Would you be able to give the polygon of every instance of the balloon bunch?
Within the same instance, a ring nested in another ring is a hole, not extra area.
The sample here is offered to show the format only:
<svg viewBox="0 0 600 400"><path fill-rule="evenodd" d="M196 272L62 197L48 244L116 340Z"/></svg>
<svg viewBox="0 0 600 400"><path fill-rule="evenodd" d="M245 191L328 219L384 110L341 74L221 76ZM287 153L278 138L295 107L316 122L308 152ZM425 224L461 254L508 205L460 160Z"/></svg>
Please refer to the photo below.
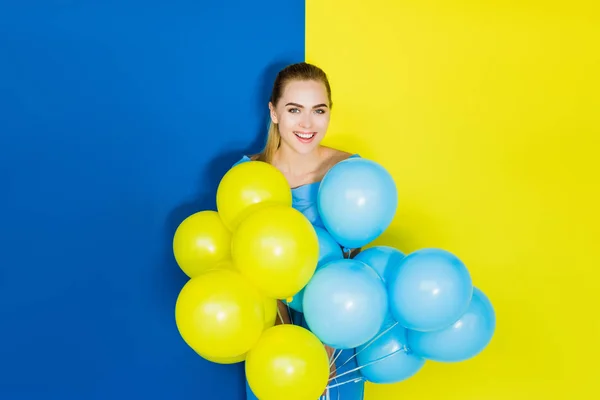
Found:
<svg viewBox="0 0 600 400"><path fill-rule="evenodd" d="M345 374L358 372L362 380L378 383L394 383L410 378L422 368L426 361L457 362L473 357L482 351L491 340L495 327L495 314L489 299L472 282L468 269L455 255L443 249L425 248L406 254L392 246L371 246L350 259L352 253L376 240L392 223L398 204L397 188L391 175L378 163L364 158L351 158L336 164L325 176L318 187L317 204L322 226L313 225L302 213L292 207L292 192L280 171L267 163L252 161L236 165L223 176L217 191L217 211L202 211L190 216L178 227L173 240L174 255L179 266L190 278L181 291L176 303L176 322L183 340L205 359L218 363L246 362L246 377L253 392L259 399L317 399L325 389L357 380L331 384L329 369L331 363L323 344L340 351L352 349L358 368L336 375L336 383ZM274 326L278 313L277 300L302 313L309 329L289 324Z"/></svg>
<svg viewBox="0 0 600 400"><path fill-rule="evenodd" d="M396 383L414 376L428 360L442 362L457 362L466 360L479 354L491 341L495 328L495 312L489 300L483 292L474 286L468 269L460 259L448 251L436 248L423 248L406 255L393 246L373 246L362 251L352 258L344 258L334 247L338 242L346 252L366 246L379 237L391 224L397 208L397 189L391 176L381 165L369 160L352 158L337 164L326 175L319 186L318 203L321 220L328 231L318 231L321 245L321 260L315 273L294 301L289 306L303 312L310 330L324 343L338 350L353 349L358 367L343 374L359 371L362 379L375 383Z"/></svg>
<svg viewBox="0 0 600 400"><path fill-rule="evenodd" d="M253 161L236 165L223 176L217 190L217 211L203 210L188 217L178 226L173 239L173 251L177 263L190 279L183 287L177 299L175 313L177 327L184 341L203 358L216 363L227 364L245 361L246 377L254 393L261 399L295 399L318 398L327 385L329 373L329 358L321 341L310 331L302 327L288 324L274 326L278 315L277 300L289 298L300 291L309 281L315 272L319 255L319 246L317 234L313 226L303 214L292 207L292 194L286 179L278 169L264 162Z"/></svg>

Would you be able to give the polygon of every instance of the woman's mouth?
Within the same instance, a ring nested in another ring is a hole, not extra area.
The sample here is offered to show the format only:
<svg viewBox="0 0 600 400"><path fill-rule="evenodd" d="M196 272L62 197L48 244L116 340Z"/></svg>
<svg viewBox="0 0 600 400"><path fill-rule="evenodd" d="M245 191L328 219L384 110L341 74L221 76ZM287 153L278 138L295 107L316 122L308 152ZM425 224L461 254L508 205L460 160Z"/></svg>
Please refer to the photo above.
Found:
<svg viewBox="0 0 600 400"><path fill-rule="evenodd" d="M305 143L309 143L313 140L316 135L316 132L306 132L294 131L295 136L297 137L300 142Z"/></svg>

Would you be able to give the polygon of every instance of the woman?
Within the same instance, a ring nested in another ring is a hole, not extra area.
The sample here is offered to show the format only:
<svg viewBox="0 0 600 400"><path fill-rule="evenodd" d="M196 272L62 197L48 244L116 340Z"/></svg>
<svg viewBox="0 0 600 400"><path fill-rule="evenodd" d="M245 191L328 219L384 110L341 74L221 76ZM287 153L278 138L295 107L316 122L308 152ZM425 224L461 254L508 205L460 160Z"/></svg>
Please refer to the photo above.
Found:
<svg viewBox="0 0 600 400"><path fill-rule="evenodd" d="M355 155L320 145L328 129L332 104L330 86L326 75L319 67L304 62L290 65L279 72L274 83L269 104L270 116L271 120L266 145L261 153L251 157L244 156L238 163L253 160L263 161L271 164L280 170L286 178L292 190L293 200L292 206L302 212L314 225L324 228L318 213L316 202L319 183L330 168L339 162ZM346 384L330 389L328 397L332 400L363 400L364 386L361 382ZM357 367L354 357L349 363L345 362L354 354L354 350L344 350L332 367L332 376ZM279 308L284 323L293 323L308 328L302 314L290 309L280 301ZM360 376L357 372L340 377L340 383ZM247 399L256 399L248 386L247 387ZM326 346L330 358L334 350Z"/></svg>

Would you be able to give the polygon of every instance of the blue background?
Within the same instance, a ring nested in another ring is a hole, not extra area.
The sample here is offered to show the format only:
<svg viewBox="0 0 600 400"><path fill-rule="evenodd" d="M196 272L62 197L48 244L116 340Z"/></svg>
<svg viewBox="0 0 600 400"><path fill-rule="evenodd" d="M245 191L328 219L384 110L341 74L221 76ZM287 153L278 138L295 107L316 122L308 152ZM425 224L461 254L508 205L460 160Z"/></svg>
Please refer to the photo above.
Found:
<svg viewBox="0 0 600 400"><path fill-rule="evenodd" d="M178 399L244 399L243 364L223 366L204 361L183 343L174 322L174 302L186 278L172 259L171 238L178 224L192 212L215 208L215 192L222 174L243 155L260 150L266 133L268 97L275 72L285 64L304 60L304 1L295 1L134 1L0 1L0 399Z"/></svg>

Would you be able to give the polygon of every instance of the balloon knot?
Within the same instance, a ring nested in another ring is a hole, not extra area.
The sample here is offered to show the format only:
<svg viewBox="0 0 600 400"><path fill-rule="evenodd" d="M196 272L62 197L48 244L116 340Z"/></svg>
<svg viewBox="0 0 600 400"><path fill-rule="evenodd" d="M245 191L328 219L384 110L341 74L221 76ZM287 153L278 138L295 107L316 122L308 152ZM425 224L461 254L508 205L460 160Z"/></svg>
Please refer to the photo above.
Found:
<svg viewBox="0 0 600 400"><path fill-rule="evenodd" d="M344 246L343 245L342 250L344 258L350 258L351 252L352 249Z"/></svg>
<svg viewBox="0 0 600 400"><path fill-rule="evenodd" d="M286 300L286 302L291 303L293 301L293 297L288 297Z"/></svg>

